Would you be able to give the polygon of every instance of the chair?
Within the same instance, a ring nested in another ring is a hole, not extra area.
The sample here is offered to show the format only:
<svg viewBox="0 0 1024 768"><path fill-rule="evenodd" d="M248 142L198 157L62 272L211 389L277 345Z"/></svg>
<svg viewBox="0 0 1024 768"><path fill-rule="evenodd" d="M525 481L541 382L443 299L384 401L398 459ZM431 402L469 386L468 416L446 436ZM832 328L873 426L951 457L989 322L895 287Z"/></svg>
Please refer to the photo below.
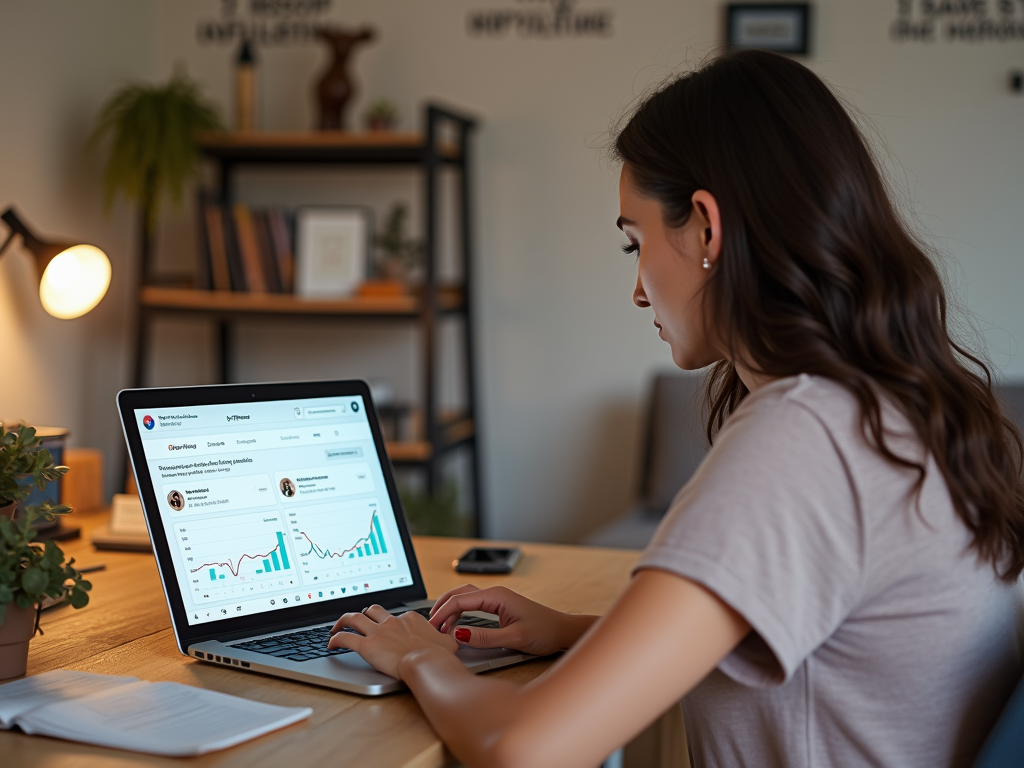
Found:
<svg viewBox="0 0 1024 768"><path fill-rule="evenodd" d="M1001 384L994 387L995 393L1002 406L1005 415L1015 423L1019 430L1024 431L1024 384Z"/></svg>
<svg viewBox="0 0 1024 768"><path fill-rule="evenodd" d="M1022 679L1009 699L974 763L972 768L1018 768L1024 765L1024 679Z"/></svg>
<svg viewBox="0 0 1024 768"><path fill-rule="evenodd" d="M658 374L653 380L647 415L637 504L621 517L592 534L586 541L588 545L615 548L643 548L648 542L677 492L690 478L707 451L707 443L703 433L704 426L700 401L703 384L702 374Z"/></svg>

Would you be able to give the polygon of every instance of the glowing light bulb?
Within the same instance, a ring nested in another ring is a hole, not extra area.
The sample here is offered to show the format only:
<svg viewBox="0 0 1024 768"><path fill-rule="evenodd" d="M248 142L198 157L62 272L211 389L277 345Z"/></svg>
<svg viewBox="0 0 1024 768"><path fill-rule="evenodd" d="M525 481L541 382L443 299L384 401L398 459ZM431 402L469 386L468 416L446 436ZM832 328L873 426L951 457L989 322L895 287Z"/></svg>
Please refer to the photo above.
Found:
<svg viewBox="0 0 1024 768"><path fill-rule="evenodd" d="M111 277L111 268L109 260L103 251L91 245L76 245L61 252L49 262L42 276L40 284L40 300L45 310L56 318L71 319L87 313L97 305L106 293Z"/></svg>

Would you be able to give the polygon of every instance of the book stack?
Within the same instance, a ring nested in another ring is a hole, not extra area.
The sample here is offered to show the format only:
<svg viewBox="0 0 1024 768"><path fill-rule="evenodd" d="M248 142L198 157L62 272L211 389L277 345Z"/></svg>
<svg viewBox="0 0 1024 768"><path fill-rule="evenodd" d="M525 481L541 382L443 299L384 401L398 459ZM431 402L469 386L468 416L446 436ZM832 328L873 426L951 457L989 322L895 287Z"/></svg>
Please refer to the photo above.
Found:
<svg viewBox="0 0 1024 768"><path fill-rule="evenodd" d="M282 208L252 209L241 202L228 206L202 196L199 205L199 264L196 288L206 290L263 293L293 293L295 268L294 217Z"/></svg>

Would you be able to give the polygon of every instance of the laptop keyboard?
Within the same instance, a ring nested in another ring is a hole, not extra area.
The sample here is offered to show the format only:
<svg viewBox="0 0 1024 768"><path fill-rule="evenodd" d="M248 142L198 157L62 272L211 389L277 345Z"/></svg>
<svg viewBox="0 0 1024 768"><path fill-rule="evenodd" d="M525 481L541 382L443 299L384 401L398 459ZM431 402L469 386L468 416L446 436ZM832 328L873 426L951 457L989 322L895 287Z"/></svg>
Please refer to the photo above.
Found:
<svg viewBox="0 0 1024 768"><path fill-rule="evenodd" d="M350 649L328 649L327 645L330 638L330 627L323 626L235 644L231 647L300 662L322 657L335 656L350 652ZM499 628L499 622L493 620L470 616L464 616L458 620L457 625ZM425 617L429 617L430 607L414 610ZM356 633L352 628L341 630Z"/></svg>

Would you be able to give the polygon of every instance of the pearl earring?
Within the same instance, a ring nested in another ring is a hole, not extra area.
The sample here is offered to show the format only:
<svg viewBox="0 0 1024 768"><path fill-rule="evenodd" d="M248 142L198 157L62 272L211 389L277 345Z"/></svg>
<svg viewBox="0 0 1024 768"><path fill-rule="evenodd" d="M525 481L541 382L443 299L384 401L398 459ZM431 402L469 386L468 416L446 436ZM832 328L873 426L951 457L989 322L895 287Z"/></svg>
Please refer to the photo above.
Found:
<svg viewBox="0 0 1024 768"><path fill-rule="evenodd" d="M711 266L706 256L703 260L703 268L705 269L709 269L712 267Z"/></svg>

